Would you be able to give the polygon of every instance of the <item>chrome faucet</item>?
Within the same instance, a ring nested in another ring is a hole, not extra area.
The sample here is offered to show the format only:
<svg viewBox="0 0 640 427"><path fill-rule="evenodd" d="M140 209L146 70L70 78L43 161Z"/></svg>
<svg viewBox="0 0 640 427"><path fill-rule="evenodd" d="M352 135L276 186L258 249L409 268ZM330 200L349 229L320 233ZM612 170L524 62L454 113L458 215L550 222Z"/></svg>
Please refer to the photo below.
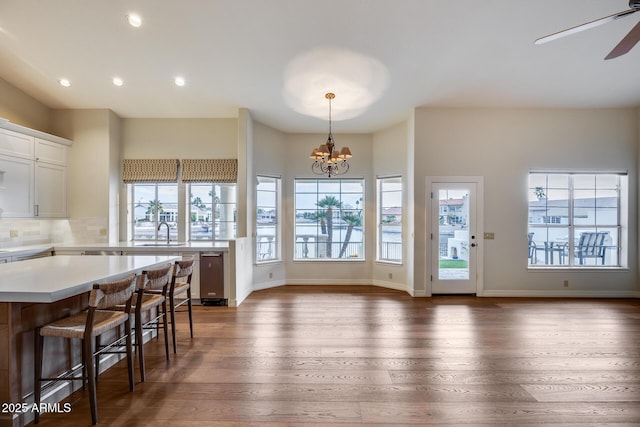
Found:
<svg viewBox="0 0 640 427"><path fill-rule="evenodd" d="M170 242L170 228L169 224L165 221L161 221L157 228L157 231L160 231L162 225L165 225L167 229L167 244L171 243Z"/></svg>

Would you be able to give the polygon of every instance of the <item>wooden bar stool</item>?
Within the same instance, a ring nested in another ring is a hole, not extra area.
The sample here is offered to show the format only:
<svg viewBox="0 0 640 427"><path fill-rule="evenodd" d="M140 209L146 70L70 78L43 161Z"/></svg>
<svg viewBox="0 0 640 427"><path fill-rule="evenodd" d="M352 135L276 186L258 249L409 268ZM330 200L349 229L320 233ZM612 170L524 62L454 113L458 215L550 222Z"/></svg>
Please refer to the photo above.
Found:
<svg viewBox="0 0 640 427"><path fill-rule="evenodd" d="M94 358L109 350L110 346L122 345L125 340L130 391L134 390L132 341L130 320L131 300L136 288L137 279L133 274L117 281L94 284L89 297L88 309L75 315L52 322L35 330L35 365L34 402L39 409L42 390L42 382L48 382L80 380L88 382L90 405L92 421L94 425L98 423L96 387L97 370L94 366ZM42 378L42 369L44 342L44 337L55 337L80 340L82 344L82 376L75 375L73 370L67 375L51 378ZM114 338L110 345L96 351L94 340L106 332L118 329L124 324L124 335ZM108 309L117 305L124 305L125 311ZM35 423L39 422L39 412L34 412Z"/></svg>
<svg viewBox="0 0 640 427"><path fill-rule="evenodd" d="M138 288L132 299L130 311L134 315L135 321L135 346L138 353L139 365L141 381L145 382L145 371L143 334L144 330L155 329L157 333L161 327L164 333L165 354L167 360L169 360L168 327L166 297L169 283L172 276L172 265L168 263L165 267L157 269L143 271L138 281ZM115 307L120 310L127 309L123 304ZM155 315L151 314L154 307L158 310ZM142 320L145 316L149 316L146 321Z"/></svg>
<svg viewBox="0 0 640 427"><path fill-rule="evenodd" d="M176 312L182 312L187 311L189 317L190 337L193 338L192 304L191 297L191 281L193 269L195 259L175 261L173 273L168 293L169 299L169 304L171 319L173 346L174 353L177 353L176 332L176 325L175 316ZM184 304L188 305L186 310L175 310Z"/></svg>

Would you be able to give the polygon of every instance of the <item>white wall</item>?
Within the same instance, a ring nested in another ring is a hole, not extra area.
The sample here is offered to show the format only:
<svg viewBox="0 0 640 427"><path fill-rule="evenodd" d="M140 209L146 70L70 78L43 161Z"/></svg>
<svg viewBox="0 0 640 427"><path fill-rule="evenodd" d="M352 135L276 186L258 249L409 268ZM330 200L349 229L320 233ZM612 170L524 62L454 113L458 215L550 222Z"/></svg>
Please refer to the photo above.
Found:
<svg viewBox="0 0 640 427"><path fill-rule="evenodd" d="M637 203L638 115L635 109L571 110L497 109L438 109L422 108L415 111L415 215L416 241L415 289L420 290L427 288L428 267L418 261L426 251L425 177L430 176L481 176L485 178L484 211L484 231L495 233L495 240L484 240L484 295L579 295L583 296L616 295L622 296L633 295L637 288ZM628 170L630 177L629 269L624 271L569 271L539 272L527 271L527 174L530 169L551 169ZM569 280L569 290L562 289L563 280Z"/></svg>
<svg viewBox="0 0 640 427"><path fill-rule="evenodd" d="M407 237L407 186L413 186L413 177L408 174L409 157L408 153L409 143L408 136L410 131L409 122L405 121L392 127L375 132L372 139L373 157L372 167L375 174L374 178L392 175L400 175L403 180L403 228L402 232L403 240L402 256L403 260L402 265L374 262L372 272L372 281L375 285L408 291L408 275L407 258L413 252L408 252ZM374 210L367 212L370 226L374 228L374 238L377 238L377 229L376 218L377 212L375 186L374 181ZM374 251L370 255L374 260L376 255L376 248L374 244Z"/></svg>
<svg viewBox="0 0 640 427"><path fill-rule="evenodd" d="M203 158L238 158L238 119L215 119L211 118L191 119L172 118L166 119L129 118L121 120L122 144L121 159L162 159L173 158L180 159ZM126 189L125 185L120 185L120 219L119 240L127 240L129 224L124 221L126 217ZM186 196L184 188L180 186L178 196L179 203L186 203ZM184 228L179 228L178 240L185 240L186 236Z"/></svg>
<svg viewBox="0 0 640 427"><path fill-rule="evenodd" d="M365 178L365 241L366 261L359 262L355 261L293 261L293 235L287 234L284 238L284 258L288 284L371 284L372 265L375 254L375 182L372 166L373 162L372 138L371 134L344 134L334 132L336 147L349 146L353 155L349 172L345 178ZM309 158L312 148L317 147L326 141L327 134L286 134L286 155L287 183L283 187L284 228L292 228L295 222L294 213L294 196L293 179L298 178L318 178L311 171L312 160Z"/></svg>
<svg viewBox="0 0 640 427"><path fill-rule="evenodd" d="M23 126L48 133L53 133L51 126L51 118L52 110L42 103L4 80L0 78L0 118L5 118L15 124Z"/></svg>
<svg viewBox="0 0 640 427"><path fill-rule="evenodd" d="M131 159L140 158L176 158L180 159L199 158L237 158L238 124L238 119L159 119L129 118L122 120L122 136L123 146L122 157Z"/></svg>
<svg viewBox="0 0 640 427"><path fill-rule="evenodd" d="M284 153L287 151L286 134L258 122L254 122L253 130L254 152L254 158L260 160L254 163L254 170L253 183L258 174L282 178L282 193L290 187L287 172L287 164ZM267 288L286 284L286 273L284 261L256 264L254 270L254 285L256 289ZM290 245L293 238L291 227L286 223L282 223L282 240L281 244ZM248 216L251 220L251 233L255 240L254 212L248 212ZM251 248L251 254L253 262L255 251ZM280 212L279 220L282 221L284 212ZM255 194L255 184L253 190Z"/></svg>

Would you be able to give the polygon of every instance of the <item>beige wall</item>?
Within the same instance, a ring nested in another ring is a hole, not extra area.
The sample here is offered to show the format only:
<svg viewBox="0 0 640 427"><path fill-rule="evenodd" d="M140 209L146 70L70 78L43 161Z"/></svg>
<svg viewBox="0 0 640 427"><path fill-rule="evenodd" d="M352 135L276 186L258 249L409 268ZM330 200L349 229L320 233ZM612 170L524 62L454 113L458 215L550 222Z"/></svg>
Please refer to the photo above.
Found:
<svg viewBox="0 0 640 427"><path fill-rule="evenodd" d="M193 158L237 158L238 150L237 144L238 138L238 119L164 119L126 118L122 120L122 137L123 147L122 154L123 158L176 158L180 159Z"/></svg>
<svg viewBox="0 0 640 427"><path fill-rule="evenodd" d="M374 262L373 267L372 278L373 282L380 285L409 291L407 278L408 274L407 259L412 253L410 246L406 244L407 240L408 230L406 218L407 186L413 186L413 177L408 174L409 122L403 122L394 126L374 133L372 142L373 156L373 170L375 174L374 178L392 175L400 175L403 180L403 248L403 261L401 265ZM368 223L374 228L374 238L377 238L377 226L376 221L377 209L367 213L369 219ZM371 256L376 257L376 245ZM376 189L374 184L374 198Z"/></svg>
<svg viewBox="0 0 640 427"><path fill-rule="evenodd" d="M347 178L365 178L365 208L367 213L365 219L365 241L366 261L361 262L319 261L310 262L300 261L293 262L293 235L285 236L283 257L285 262L288 283L296 284L316 283L371 284L372 267L375 256L375 217L371 214L375 208L375 181L372 169L373 160L372 135L368 134L343 134L336 132L334 135L336 147L349 146L354 156L350 161L351 166ZM327 134L286 134L286 141L287 150L285 154L287 169L286 187L283 193L284 224L286 228L291 228L295 221L294 216L294 196L293 179L298 178L316 178L311 169L312 161L309 157L311 149L318 146L326 141Z"/></svg>
<svg viewBox="0 0 640 427"><path fill-rule="evenodd" d="M439 109L421 108L415 112L415 198L416 260L415 273L416 289L421 290L428 286L429 267L420 262L420 255L426 253L425 177L430 176L484 176L484 231L495 233L495 240L484 241L484 285L487 295L552 295L564 292L562 280L570 280L569 292L577 292L584 295L631 294L637 290L637 188L636 184L638 149L637 112L633 109L572 110L490 109ZM629 171L630 178L629 270L610 272L559 271L555 272L527 272L526 248L527 206L526 192L528 171L548 168Z"/></svg>
<svg viewBox="0 0 640 427"><path fill-rule="evenodd" d="M51 109L39 101L20 90L3 79L0 79L0 118L5 118L15 124L20 125L44 132L49 133L53 133L51 126Z"/></svg>
<svg viewBox="0 0 640 427"><path fill-rule="evenodd" d="M259 162L254 162L254 183L256 175L264 175L282 178L282 193L290 187L287 172L287 164L284 153L287 151L286 134L255 121L253 121L253 155L255 159L260 159ZM287 274L284 262L258 264L254 269L254 282L257 288L263 288L277 286L286 284ZM282 226L282 244L286 246L293 240L291 226ZM247 215L251 220L251 235L255 237L255 227L253 223L254 213L249 211ZM254 259L253 248L250 255ZM251 191L255 193L255 186Z"/></svg>

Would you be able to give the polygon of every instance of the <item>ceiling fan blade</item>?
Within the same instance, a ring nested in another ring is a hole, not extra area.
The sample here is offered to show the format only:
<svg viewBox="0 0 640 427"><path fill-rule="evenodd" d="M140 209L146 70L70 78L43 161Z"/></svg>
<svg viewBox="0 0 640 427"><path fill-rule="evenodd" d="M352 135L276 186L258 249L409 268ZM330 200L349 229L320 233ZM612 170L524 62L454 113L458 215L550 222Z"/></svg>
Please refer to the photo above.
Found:
<svg viewBox="0 0 640 427"><path fill-rule="evenodd" d="M539 38L533 43L540 44L548 42L573 34L593 28L628 16L638 11L640 9L630 9L618 13L583 24L564 30Z"/></svg>
<svg viewBox="0 0 640 427"><path fill-rule="evenodd" d="M629 52L640 40L640 22L638 22L631 30L619 43L605 58L605 60L612 59L623 55Z"/></svg>

